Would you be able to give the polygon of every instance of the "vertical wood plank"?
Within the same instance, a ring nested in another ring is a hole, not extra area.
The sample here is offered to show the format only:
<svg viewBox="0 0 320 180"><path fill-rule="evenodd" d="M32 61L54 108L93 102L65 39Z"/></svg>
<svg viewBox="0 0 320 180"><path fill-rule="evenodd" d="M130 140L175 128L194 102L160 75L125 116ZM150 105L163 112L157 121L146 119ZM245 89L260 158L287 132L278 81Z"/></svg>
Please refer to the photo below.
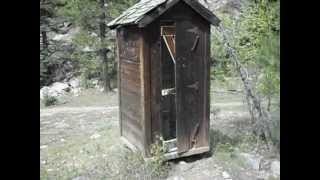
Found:
<svg viewBox="0 0 320 180"><path fill-rule="evenodd" d="M125 137L129 141L140 149L143 153L144 149L144 135L143 131L144 119L144 107L142 103L144 97L142 92L144 87L142 79L143 73L142 75L141 69L143 65L140 60L141 60L141 51L141 36L140 29L133 26L128 27L120 28L118 32L118 47L119 65L119 69L118 73L120 80L117 82L121 85L119 87L120 92L119 96L120 114L121 119L120 122L120 126L121 136Z"/></svg>
<svg viewBox="0 0 320 180"><path fill-rule="evenodd" d="M149 47L148 34L147 32L144 28L141 32L141 47L140 51L141 59L141 88L142 96L141 101L142 99L143 113L143 125L145 154L148 158L150 155L151 133L151 123L150 102L150 64Z"/></svg>
<svg viewBox="0 0 320 180"><path fill-rule="evenodd" d="M116 37L117 49L117 58L118 64L117 69L118 83L117 81L118 85L118 99L119 113L118 111L119 117L119 125L120 131L120 135L121 137L123 133L122 132L122 118L121 113L122 115L121 110L121 67L120 56L120 52L119 48L120 46L119 41L120 37L119 33L119 29L116 30L116 35L117 39Z"/></svg>
<svg viewBox="0 0 320 180"><path fill-rule="evenodd" d="M210 44L211 37L210 24L207 25L207 30L205 34L206 42L206 71L207 69L206 76L206 83L207 85L205 94L206 100L206 105L205 110L206 108L205 117L206 118L205 125L206 123L205 135L204 139L207 140L207 146L211 145L210 144L210 135L209 137L210 131L210 101L211 101L210 97L210 93L211 83L210 75L211 69L210 71L211 66L210 62L211 52L211 42Z"/></svg>
<svg viewBox="0 0 320 180"><path fill-rule="evenodd" d="M160 60L160 33L159 20L157 20L157 21L149 25L147 31L149 32L150 36L150 57L151 79L151 126L152 130L151 134L152 138L152 143L154 143L156 139L155 140L156 135L161 135L161 127L160 106L161 98L160 94L161 86L161 82L160 75L161 77Z"/></svg>
<svg viewBox="0 0 320 180"><path fill-rule="evenodd" d="M139 51L140 57L140 78L141 92L140 101L140 105L142 116L141 122L143 135L144 136L142 139L144 147L144 151L145 153L147 148L146 145L146 137L145 139L146 133L146 125L145 106L145 73L144 69L145 71L144 65L145 67L144 46L144 41L142 31L140 28L139 32L140 38L139 36L140 47Z"/></svg>

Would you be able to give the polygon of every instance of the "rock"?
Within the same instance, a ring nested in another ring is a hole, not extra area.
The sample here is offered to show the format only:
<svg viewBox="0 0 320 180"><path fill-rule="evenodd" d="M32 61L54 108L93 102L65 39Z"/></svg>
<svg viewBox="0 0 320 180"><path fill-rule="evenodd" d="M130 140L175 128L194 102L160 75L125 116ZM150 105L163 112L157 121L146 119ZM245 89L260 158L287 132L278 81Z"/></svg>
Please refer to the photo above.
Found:
<svg viewBox="0 0 320 180"><path fill-rule="evenodd" d="M90 139L96 139L100 137L102 135L98 134L92 134L94 135L90 136Z"/></svg>
<svg viewBox="0 0 320 180"><path fill-rule="evenodd" d="M95 33L93 32L89 35L92 37L97 37L99 36Z"/></svg>
<svg viewBox="0 0 320 180"><path fill-rule="evenodd" d="M80 79L78 78L75 78L71 79L68 83L68 84L71 88L71 93L75 96L79 96L81 91L80 83Z"/></svg>
<svg viewBox="0 0 320 180"><path fill-rule="evenodd" d="M255 170L259 170L260 168L260 163L263 157L262 156L254 155L246 153L240 153L240 154L245 160L248 166L249 166L253 169Z"/></svg>
<svg viewBox="0 0 320 180"><path fill-rule="evenodd" d="M73 87L71 88L76 88L80 87L80 80L78 78L74 78L72 79L68 82L69 86Z"/></svg>
<svg viewBox="0 0 320 180"><path fill-rule="evenodd" d="M81 81L77 78L73 78L67 82L56 82L49 86L46 86L40 89L40 99L43 99L45 95L56 97L58 97L65 94L66 92L70 92L75 96L79 96L81 91L80 82Z"/></svg>
<svg viewBox="0 0 320 180"><path fill-rule="evenodd" d="M104 90L104 89L105 88L101 87L97 89L101 92L105 91Z"/></svg>
<svg viewBox="0 0 320 180"><path fill-rule="evenodd" d="M63 23L64 27L69 27L73 24L70 22L65 22Z"/></svg>
<svg viewBox="0 0 320 180"><path fill-rule="evenodd" d="M77 89L72 89L71 92L72 92L74 96L79 96L81 91L81 88L75 88Z"/></svg>
<svg viewBox="0 0 320 180"><path fill-rule="evenodd" d="M88 46L87 46L83 48L82 51L83 52L95 52L96 50Z"/></svg>
<svg viewBox="0 0 320 180"><path fill-rule="evenodd" d="M270 160L262 159L260 163L260 172L261 170L264 171L269 171L270 169L271 164Z"/></svg>
<svg viewBox="0 0 320 180"><path fill-rule="evenodd" d="M234 15L239 15L240 12L241 0L199 0L200 3L207 8L215 12L227 12Z"/></svg>
<svg viewBox="0 0 320 180"><path fill-rule="evenodd" d="M50 88L46 86L40 89L40 99L43 99L45 95L48 95L49 93Z"/></svg>
<svg viewBox="0 0 320 180"><path fill-rule="evenodd" d="M223 178L228 179L230 179L230 175L225 171L223 172L222 173Z"/></svg>
<svg viewBox="0 0 320 180"><path fill-rule="evenodd" d="M58 93L64 93L62 92L69 88L69 85L66 83L56 82L52 84L50 89L53 91L56 91Z"/></svg>
<svg viewBox="0 0 320 180"><path fill-rule="evenodd" d="M48 147L47 145L44 145L40 146L40 149L44 149Z"/></svg>
<svg viewBox="0 0 320 180"><path fill-rule="evenodd" d="M56 97L60 96L64 94L65 94L66 90L67 92L69 88L68 84L59 82L57 82L53 83L50 87L46 86L40 89L40 99L43 99L45 95Z"/></svg>
<svg viewBox="0 0 320 180"><path fill-rule="evenodd" d="M98 80L92 80L91 82L94 87L97 88L99 87L98 82Z"/></svg>
<svg viewBox="0 0 320 180"><path fill-rule="evenodd" d="M87 180L89 179L83 176L79 176L72 179L73 180Z"/></svg>
<svg viewBox="0 0 320 180"><path fill-rule="evenodd" d="M183 177L179 176L175 176L167 178L167 180L185 180Z"/></svg>
<svg viewBox="0 0 320 180"><path fill-rule="evenodd" d="M273 161L271 164L271 168L270 166L271 173L275 176L280 176L280 161L276 160L277 161Z"/></svg>
<svg viewBox="0 0 320 180"><path fill-rule="evenodd" d="M78 27L74 27L76 28L72 28L65 34L55 34L52 39L56 41L62 41L70 43L72 42L72 39L76 33L77 34L80 30L80 28Z"/></svg>

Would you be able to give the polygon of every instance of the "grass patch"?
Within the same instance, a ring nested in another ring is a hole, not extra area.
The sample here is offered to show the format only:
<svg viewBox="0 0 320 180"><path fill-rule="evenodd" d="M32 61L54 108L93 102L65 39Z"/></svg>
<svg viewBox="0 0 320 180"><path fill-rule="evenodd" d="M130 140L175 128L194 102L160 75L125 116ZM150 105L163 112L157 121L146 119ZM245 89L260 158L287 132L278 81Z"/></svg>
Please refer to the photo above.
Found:
<svg viewBox="0 0 320 180"><path fill-rule="evenodd" d="M151 158L147 160L144 159L143 155L139 152L133 152L128 150L124 152L122 152L122 155L118 157L120 158L115 163L117 167L118 171L119 172L114 174L113 179L130 179L134 180L147 179L165 179L168 175L169 170L169 166L167 162L164 161L164 152L162 147L158 145L152 145L151 152L153 158Z"/></svg>
<svg viewBox="0 0 320 180"><path fill-rule="evenodd" d="M275 177L271 175L271 176L268 177L268 180L280 180L280 177Z"/></svg>
<svg viewBox="0 0 320 180"><path fill-rule="evenodd" d="M211 130L210 133L211 142L211 146L212 152L215 158L216 158L221 162L224 167L226 167L230 168L235 171L240 171L240 169L246 169L249 167L248 166L245 159L241 156L239 156L239 153L244 152L249 152L253 150L256 146L256 140L257 140L256 136L250 133L245 133L236 135L231 137L231 136L226 135L219 131L215 130Z"/></svg>
<svg viewBox="0 0 320 180"><path fill-rule="evenodd" d="M44 158L48 163L41 165L41 171L40 173L41 179L71 179L77 177L83 176L90 179L131 179L135 180L146 179L161 179L166 178L169 170L169 165L164 160L164 152L163 148L157 145L153 145L151 151L153 158L146 161L140 152L133 152L124 148L121 144L116 143L117 137L113 137L113 134L116 134L115 129L107 129L104 134L100 131L101 137L97 139L89 139L82 137L76 138L71 141L66 140L66 144L59 144L42 151L41 153L45 154ZM51 172L47 172L49 168Z"/></svg>

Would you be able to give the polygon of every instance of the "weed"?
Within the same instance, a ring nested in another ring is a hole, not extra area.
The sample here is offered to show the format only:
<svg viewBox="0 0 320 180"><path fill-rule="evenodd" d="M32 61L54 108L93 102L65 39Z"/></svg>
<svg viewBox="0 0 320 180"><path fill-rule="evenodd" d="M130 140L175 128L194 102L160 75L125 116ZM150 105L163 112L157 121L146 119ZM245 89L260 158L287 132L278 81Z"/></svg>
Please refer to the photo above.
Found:
<svg viewBox="0 0 320 180"><path fill-rule="evenodd" d="M165 163L164 153L165 155L165 148L160 144L152 144L151 147L151 154L152 158L148 163L148 168L151 173L151 176L155 178L157 177L161 177L166 175L168 165L166 161Z"/></svg>
<svg viewBox="0 0 320 180"><path fill-rule="evenodd" d="M270 176L269 175L268 180L280 180L280 178L278 177Z"/></svg>
<svg viewBox="0 0 320 180"><path fill-rule="evenodd" d="M40 178L41 180L45 180L48 179L48 173L46 169L44 168L40 168Z"/></svg>
<svg viewBox="0 0 320 180"><path fill-rule="evenodd" d="M254 147L256 147L257 141L257 136L251 133L248 133L240 135L241 143L239 144L239 148L244 151L249 151L253 150Z"/></svg>
<svg viewBox="0 0 320 180"><path fill-rule="evenodd" d="M152 145L151 146L150 153L152 157L146 160L145 160L143 155L139 152L133 152L129 151L124 153L117 162L119 171L118 175L119 179L162 179L166 177L168 173L168 165L165 161L164 154L165 153L164 149L161 144L162 143L157 143Z"/></svg>
<svg viewBox="0 0 320 180"><path fill-rule="evenodd" d="M234 152L234 147L229 143L218 143L216 147L216 152L221 152L230 153Z"/></svg>
<svg viewBox="0 0 320 180"><path fill-rule="evenodd" d="M94 81L88 78L87 76L83 75L80 77L80 86L84 88L84 89L88 89L96 87L95 86L95 85Z"/></svg>
<svg viewBox="0 0 320 180"><path fill-rule="evenodd" d="M47 95L44 95L43 101L45 106L49 106L56 105L58 103L58 99L56 97L52 96L50 96L46 94Z"/></svg>

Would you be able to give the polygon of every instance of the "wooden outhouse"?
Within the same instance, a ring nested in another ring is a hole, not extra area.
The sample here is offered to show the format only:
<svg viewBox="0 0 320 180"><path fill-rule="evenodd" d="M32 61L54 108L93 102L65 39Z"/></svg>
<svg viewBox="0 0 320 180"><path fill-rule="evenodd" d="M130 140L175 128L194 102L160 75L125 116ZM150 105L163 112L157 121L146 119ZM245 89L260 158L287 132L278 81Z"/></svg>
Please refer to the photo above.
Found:
<svg viewBox="0 0 320 180"><path fill-rule="evenodd" d="M142 151L146 157L150 157L150 145L157 142L157 138L162 137L162 144L166 149L166 158L170 159L202 153L209 151L209 111L210 107L209 98L210 82L209 78L210 68L209 60L210 56L210 25L218 25L220 21L215 15L195 0L142 0L125 11L119 17L108 23L108 27L116 29L118 52L118 78L120 129L121 139L131 148Z"/></svg>

